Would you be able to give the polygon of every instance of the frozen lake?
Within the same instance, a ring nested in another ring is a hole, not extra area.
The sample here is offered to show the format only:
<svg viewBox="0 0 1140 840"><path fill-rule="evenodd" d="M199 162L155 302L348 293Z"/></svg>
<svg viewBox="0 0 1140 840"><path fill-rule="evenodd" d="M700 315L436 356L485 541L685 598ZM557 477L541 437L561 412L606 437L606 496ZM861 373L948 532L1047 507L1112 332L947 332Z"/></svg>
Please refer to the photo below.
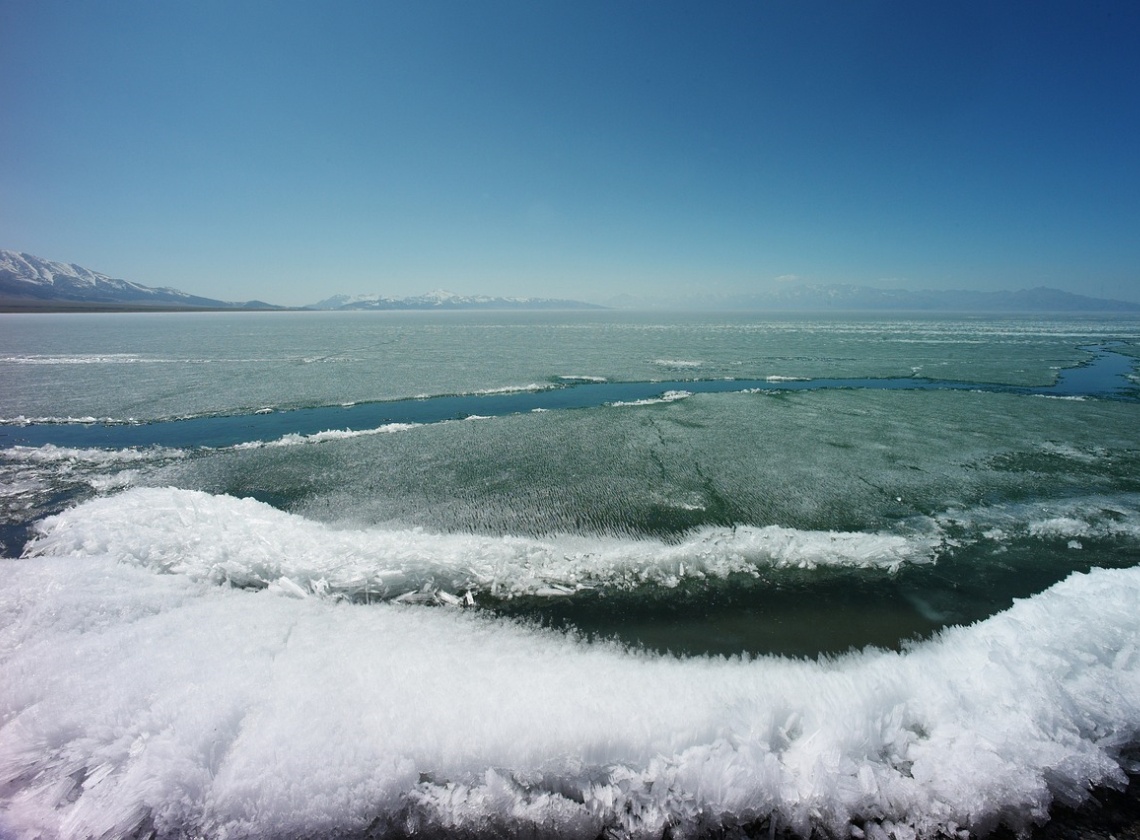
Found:
<svg viewBox="0 0 1140 840"><path fill-rule="evenodd" d="M270 313L0 316L0 563L0 799L4 829L15 836L202 832L233 837L442 832L657 836L667 827L699 834L739 826L922 835L1041 822L1054 802L1079 803L1091 785L1120 784L1140 728L1140 406L1135 368L1139 320L591 313Z"/></svg>

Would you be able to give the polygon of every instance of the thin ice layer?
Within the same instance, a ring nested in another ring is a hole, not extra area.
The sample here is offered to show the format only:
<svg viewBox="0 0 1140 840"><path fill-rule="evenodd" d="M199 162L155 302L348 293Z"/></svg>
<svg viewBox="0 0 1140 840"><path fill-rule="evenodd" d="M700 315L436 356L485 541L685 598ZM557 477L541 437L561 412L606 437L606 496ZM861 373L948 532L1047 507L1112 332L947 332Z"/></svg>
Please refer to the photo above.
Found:
<svg viewBox="0 0 1140 840"><path fill-rule="evenodd" d="M617 836L659 837L667 825L683 830L710 829L769 818L804 835L817 828L845 836L852 824L878 823L898 838L1041 821L1052 801L1080 802L1091 785L1124 783L1120 755L1140 734L1140 568L1079 574L979 625L949 630L900 654L872 650L823 661L658 658L462 612L281 597L272 590L242 591L94 557L0 561L0 815L0 835L125 838L148 826L160 836L292 837L396 825L493 834L530 831L591 839L607 829Z"/></svg>
<svg viewBox="0 0 1140 840"><path fill-rule="evenodd" d="M95 499L36 524L38 536L25 551L30 556L68 556L109 555L124 562L241 586L263 586L278 582L298 594L332 592L379 599L488 592L500 598L523 594L556 595L594 586L673 585L686 576L719 576L773 567L848 566L891 569L908 562L929 562L938 543L936 536L807 531L778 527L702 528L675 545L652 540L565 536L552 539L428 533L418 530L342 530L276 510L258 501L172 488L136 488L114 497Z"/></svg>

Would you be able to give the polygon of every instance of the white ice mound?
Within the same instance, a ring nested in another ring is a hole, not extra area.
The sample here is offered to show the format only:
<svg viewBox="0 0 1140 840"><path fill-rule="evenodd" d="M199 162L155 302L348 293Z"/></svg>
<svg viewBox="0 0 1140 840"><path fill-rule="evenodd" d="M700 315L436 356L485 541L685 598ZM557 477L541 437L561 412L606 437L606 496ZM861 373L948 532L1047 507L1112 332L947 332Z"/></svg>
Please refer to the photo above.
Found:
<svg viewBox="0 0 1140 840"><path fill-rule="evenodd" d="M667 403L678 401L692 396L692 392L684 390L668 390L658 397L649 398L630 401L619 401L608 403L612 407L630 407L643 406Z"/></svg>
<svg viewBox="0 0 1140 840"><path fill-rule="evenodd" d="M89 465L106 467L164 460L180 459L187 456L184 450L157 446L141 448L110 449L62 447L50 444L38 447L20 446L9 447L0 450L0 459L16 463Z"/></svg>
<svg viewBox="0 0 1140 840"><path fill-rule="evenodd" d="M256 440L232 445L233 450L244 450L289 447L307 445L394 433L416 428L421 424L414 423L389 423L375 428L354 430L350 429L338 430L326 430L310 434L290 433L271 441Z"/></svg>
<svg viewBox="0 0 1140 840"><path fill-rule="evenodd" d="M93 500L36 524L37 536L24 553L29 556L111 556L126 563L242 586L264 586L285 577L309 592L346 594L367 599L456 597L486 591L498 597L565 594L590 586L676 585L683 577L719 576L774 567L856 566L894 569L906 562L929 562L939 542L936 536L803 531L780 527L705 528L675 544L649 540L563 536L550 539L426 533L419 530L342 530L283 512L257 501L171 488L139 488L114 496Z"/></svg>
<svg viewBox="0 0 1140 840"><path fill-rule="evenodd" d="M856 826L876 837L928 837L1007 824L1017 830L1043 818L1052 801L1080 802L1091 785L1124 784L1118 761L1140 732L1140 568L1078 574L997 616L898 653L870 651L822 661L656 657L598 645L465 612L274 597L151 572L104 557L0 560L0 836L7 838L169 837L288 838L431 828L470 836L661 837L667 827L689 835L768 819L775 827L847 837Z"/></svg>

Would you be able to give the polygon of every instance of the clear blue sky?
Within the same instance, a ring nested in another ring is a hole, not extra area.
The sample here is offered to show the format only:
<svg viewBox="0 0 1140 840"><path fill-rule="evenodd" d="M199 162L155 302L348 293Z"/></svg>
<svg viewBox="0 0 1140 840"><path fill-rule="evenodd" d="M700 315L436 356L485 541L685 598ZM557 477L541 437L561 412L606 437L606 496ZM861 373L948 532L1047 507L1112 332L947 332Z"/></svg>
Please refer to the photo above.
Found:
<svg viewBox="0 0 1140 840"><path fill-rule="evenodd" d="M440 287L467 293L605 298L618 293L738 292L796 281L918 288L1018 288L1043 285L1140 301L1140 2L655 2L532 0L526 2L142 0L0 0L0 246L83 265L118 277L224 299L304 304L335 293L415 294Z"/></svg>

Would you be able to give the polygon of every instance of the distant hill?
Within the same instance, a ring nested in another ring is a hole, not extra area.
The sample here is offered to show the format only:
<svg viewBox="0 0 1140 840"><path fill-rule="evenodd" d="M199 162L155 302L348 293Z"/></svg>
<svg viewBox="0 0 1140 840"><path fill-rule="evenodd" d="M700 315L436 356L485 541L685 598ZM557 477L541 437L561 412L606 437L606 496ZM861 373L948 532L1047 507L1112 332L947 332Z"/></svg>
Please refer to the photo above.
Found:
<svg viewBox="0 0 1140 840"><path fill-rule="evenodd" d="M196 296L173 288L155 288L108 276L74 264L66 264L8 250L0 250L0 307L25 309L80 308L150 308L269 309L280 308L258 301L235 303Z"/></svg>
<svg viewBox="0 0 1140 840"><path fill-rule="evenodd" d="M377 295L363 295L355 296L337 295L305 307L307 309L348 311L359 310L530 310L601 309L605 307L573 300L540 298L515 298L480 296L464 296L442 290L437 290L421 296L396 298Z"/></svg>
<svg viewBox="0 0 1140 840"><path fill-rule="evenodd" d="M616 308L666 308L714 310L798 311L897 311L1027 313L1048 312L1140 312L1140 304L1085 296L1045 287L1011 291L917 291L849 285L796 285L765 292L717 296L698 296L656 302L624 296L609 302Z"/></svg>

